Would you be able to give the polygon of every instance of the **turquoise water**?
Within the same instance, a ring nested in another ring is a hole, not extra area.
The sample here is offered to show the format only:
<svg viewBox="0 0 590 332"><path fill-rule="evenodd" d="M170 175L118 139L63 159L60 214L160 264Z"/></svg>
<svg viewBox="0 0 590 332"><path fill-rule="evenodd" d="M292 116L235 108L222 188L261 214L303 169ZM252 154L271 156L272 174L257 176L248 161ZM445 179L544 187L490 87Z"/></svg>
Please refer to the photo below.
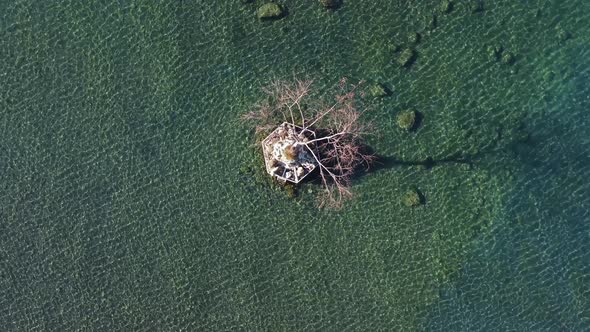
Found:
<svg viewBox="0 0 590 332"><path fill-rule="evenodd" d="M0 1L0 330L12 330L367 331L577 331L590 330L590 217L590 114L590 2L581 0L549 1L482 1L483 11L472 12L473 1L455 1L453 11L441 14L439 1L345 1L337 11L326 11L315 1L284 1L289 14L279 21L259 22L254 13L263 1L190 1ZM352 186L355 196L341 211L316 209L317 184L306 183L295 198L266 179L252 128L238 120L264 95L260 89L275 79L311 78L318 96L330 99L332 88L342 76L384 83L392 92L389 97L360 100L377 131L367 141L388 162L357 178ZM413 134L396 128L395 114L410 107L424 115L421 125ZM425 205L410 209L401 203L404 192L417 187L426 197ZM397 65L395 47L415 49L418 58L408 69ZM501 47L515 56L509 65L489 54L489 48ZM428 157L436 161L431 169L419 165ZM413 45L409 33L420 32L420 43Z"/></svg>

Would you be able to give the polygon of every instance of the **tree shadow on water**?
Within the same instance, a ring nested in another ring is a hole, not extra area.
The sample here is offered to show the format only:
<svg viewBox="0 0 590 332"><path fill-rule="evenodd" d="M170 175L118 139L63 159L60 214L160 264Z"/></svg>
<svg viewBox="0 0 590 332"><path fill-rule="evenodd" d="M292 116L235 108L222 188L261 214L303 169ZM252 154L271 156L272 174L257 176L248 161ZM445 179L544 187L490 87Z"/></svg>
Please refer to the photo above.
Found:
<svg viewBox="0 0 590 332"><path fill-rule="evenodd" d="M479 164L498 163L505 163L510 159L535 167L541 166L540 161L535 157L535 152L539 145L539 141L532 136L529 131L524 128L524 126L520 126L509 138L505 139L501 129L498 129L498 133L496 138L477 148L474 153L469 153L465 151L458 151L449 155L445 156L434 157L430 156L422 160L401 160L393 156L388 156L376 154L374 150L366 145L364 148L367 154L371 154L375 156L375 163L366 171L374 172L395 167L404 166L419 166L426 170L441 166L465 165L471 170Z"/></svg>
<svg viewBox="0 0 590 332"><path fill-rule="evenodd" d="M427 170L440 166L451 165L468 165L470 169L474 167L474 160L476 156L464 156L459 153L447 157L439 158L428 157L423 160L407 161L398 159L392 156L385 156L377 155L376 161L370 171L375 172L384 169L388 169L399 166L420 166Z"/></svg>

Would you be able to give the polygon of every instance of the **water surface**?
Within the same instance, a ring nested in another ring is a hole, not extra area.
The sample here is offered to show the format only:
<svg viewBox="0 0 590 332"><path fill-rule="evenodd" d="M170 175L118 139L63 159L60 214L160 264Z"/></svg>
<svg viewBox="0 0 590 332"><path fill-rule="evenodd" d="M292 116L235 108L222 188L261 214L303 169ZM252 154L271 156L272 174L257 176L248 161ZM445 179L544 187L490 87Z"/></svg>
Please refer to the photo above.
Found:
<svg viewBox="0 0 590 332"><path fill-rule="evenodd" d="M440 1L345 1L337 11L325 11L316 1L284 1L289 14L279 21L259 22L254 13L262 1L117 1L1 1L0 12L0 324L3 330L33 330L368 331L580 331L590 329L590 228L589 224L590 102L590 2L581 0L549 1L481 1L484 10L473 12L473 1L456 1L452 12L440 13ZM328 99L340 77L384 83L393 94L359 101L378 131L367 140L378 153L394 161L354 180L355 198L339 211L315 208L316 184L304 184L296 198L266 180L252 129L238 119L263 96L261 88L275 79L313 78L317 95ZM417 132L407 133L396 127L395 114L410 107L424 114ZM426 196L425 206L405 208L400 198L414 187ZM406 69L396 63L397 49L414 48L418 58ZM514 63L506 64L488 53L496 46L514 55ZM428 157L437 162L429 169L418 164ZM418 45L409 41L411 32L421 33Z"/></svg>

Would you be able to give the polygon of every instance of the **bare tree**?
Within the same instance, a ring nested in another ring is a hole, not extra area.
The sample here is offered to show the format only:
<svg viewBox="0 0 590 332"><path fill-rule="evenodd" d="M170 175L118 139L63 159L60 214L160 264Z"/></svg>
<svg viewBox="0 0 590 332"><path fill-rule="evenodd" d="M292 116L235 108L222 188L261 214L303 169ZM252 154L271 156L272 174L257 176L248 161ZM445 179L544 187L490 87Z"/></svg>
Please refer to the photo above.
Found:
<svg viewBox="0 0 590 332"><path fill-rule="evenodd" d="M341 93L336 95L334 102L328 103L310 97L310 89L313 81L303 81L297 80L293 83L278 81L273 82L269 87L264 90L268 97L263 101L255 106L255 110L244 115L243 119L255 121L257 132L267 132L275 128L282 123L288 123L297 131L292 138L294 143L287 146L285 150L291 154L297 149L305 151L307 155L311 155L319 171L319 176L325 189L319 201L320 207L340 207L342 202L352 197L352 193L350 189L351 180L356 171L363 165L369 167L375 159L374 155L368 153L362 139L364 135L369 133L373 127L369 124L359 122L362 113L356 109L356 99L358 95L358 87L365 82L350 85L344 77L340 82L339 87ZM311 132L313 136L305 134Z"/></svg>

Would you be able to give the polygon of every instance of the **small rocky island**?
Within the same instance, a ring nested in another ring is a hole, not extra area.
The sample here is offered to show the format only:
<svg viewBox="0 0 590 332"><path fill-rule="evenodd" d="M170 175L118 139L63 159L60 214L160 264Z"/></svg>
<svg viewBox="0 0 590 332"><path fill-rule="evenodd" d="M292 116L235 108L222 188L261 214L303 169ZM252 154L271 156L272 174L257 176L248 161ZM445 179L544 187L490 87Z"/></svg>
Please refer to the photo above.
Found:
<svg viewBox="0 0 590 332"><path fill-rule="evenodd" d="M317 166L317 162L312 154L311 147L306 144L315 138L314 132L292 124L284 122L262 141L263 153L267 172L278 179L284 181L288 181L297 184L313 171Z"/></svg>
<svg viewBox="0 0 590 332"><path fill-rule="evenodd" d="M319 206L340 207L342 202L352 196L350 188L353 176L363 164L368 168L376 158L363 142L363 136L372 130L371 123L362 123L358 120L363 112L356 110L356 88L362 84L348 84L345 77L339 81L340 92L333 96L334 101L330 102L309 98L311 81L297 81L293 83L276 81L263 90L268 94L266 99L258 103L256 109L243 115L242 119L255 121L257 133L270 133L261 141L267 174L283 182L298 184L312 172L316 173L324 188L323 193L319 200Z"/></svg>

